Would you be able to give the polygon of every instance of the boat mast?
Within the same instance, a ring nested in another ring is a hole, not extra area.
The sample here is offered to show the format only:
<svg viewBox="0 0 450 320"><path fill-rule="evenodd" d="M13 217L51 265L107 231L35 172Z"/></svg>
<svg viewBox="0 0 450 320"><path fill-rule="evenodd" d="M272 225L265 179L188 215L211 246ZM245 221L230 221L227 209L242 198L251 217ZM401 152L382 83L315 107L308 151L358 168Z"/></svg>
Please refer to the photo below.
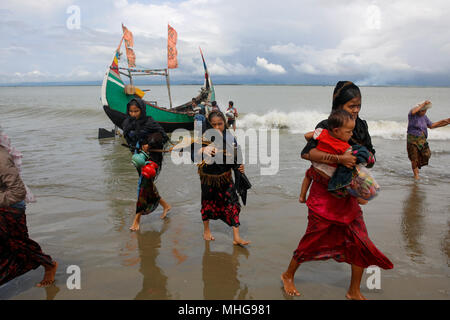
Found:
<svg viewBox="0 0 450 320"><path fill-rule="evenodd" d="M167 50L167 67L165 70L166 80L168 91L170 106L171 109L172 107L172 102L170 90L170 86L169 69L172 68L177 68L178 66L176 59L177 52L176 49L177 34L175 30L168 24Z"/></svg>
<svg viewBox="0 0 450 320"><path fill-rule="evenodd" d="M170 82L168 69L164 69L165 71L166 80L168 91L170 106L171 109L172 107L172 102L170 88Z"/></svg>

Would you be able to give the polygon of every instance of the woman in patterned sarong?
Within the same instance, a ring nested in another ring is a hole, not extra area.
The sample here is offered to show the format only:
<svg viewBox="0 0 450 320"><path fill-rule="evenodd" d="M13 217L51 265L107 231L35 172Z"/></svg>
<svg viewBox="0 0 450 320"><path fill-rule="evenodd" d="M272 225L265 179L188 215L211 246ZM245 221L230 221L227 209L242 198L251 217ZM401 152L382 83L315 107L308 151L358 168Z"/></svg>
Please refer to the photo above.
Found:
<svg viewBox="0 0 450 320"><path fill-rule="evenodd" d="M414 174L414 179L419 179L419 169L424 166L428 165L429 158L431 157L431 151L427 142L428 134L427 128L433 129L445 126L450 124L450 118L445 119L432 123L426 115L427 110L433 105L427 100L415 106L408 114L407 143L407 149L408 157L411 162L411 166Z"/></svg>
<svg viewBox="0 0 450 320"><path fill-rule="evenodd" d="M38 243L29 238L25 215L26 203L32 201L33 197L30 191L23 182L20 176L21 153L11 146L9 137L0 130L0 286L13 279L29 271L37 268L42 265L45 269L44 277L42 281L37 284L38 287L44 287L53 284L57 267L57 262L52 260L50 256L43 253Z"/></svg>
<svg viewBox="0 0 450 320"><path fill-rule="evenodd" d="M207 131L205 135L212 132L217 139L223 141L220 148L217 140L215 144L206 145L208 144L197 145L197 150L192 151L193 158L196 152L200 155L205 155L206 159L198 168L198 173L200 177L201 187L201 211L204 228L204 240L216 240L211 233L209 224L209 220L215 220L220 219L233 229L233 245L246 245L251 243L241 238L239 231L240 222L239 217L241 207L235 184L232 175L232 170L236 168L239 172L244 173L244 165L240 164L236 164L236 157L238 148L233 136L226 130L227 126L225 117L221 112L213 111L208 115L208 121L215 130ZM211 163L207 160L216 157Z"/></svg>

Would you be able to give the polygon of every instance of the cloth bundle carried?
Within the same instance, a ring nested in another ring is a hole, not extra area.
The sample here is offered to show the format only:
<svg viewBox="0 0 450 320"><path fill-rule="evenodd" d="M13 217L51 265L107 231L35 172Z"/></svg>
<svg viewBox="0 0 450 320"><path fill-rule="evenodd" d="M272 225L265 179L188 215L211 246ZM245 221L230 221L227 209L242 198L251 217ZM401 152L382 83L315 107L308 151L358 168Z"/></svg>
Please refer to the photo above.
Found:
<svg viewBox="0 0 450 320"><path fill-rule="evenodd" d="M361 198L365 200L370 200L374 198L378 194L380 187L374 178L373 178L368 169L360 165L357 165L353 173L354 176L349 186L346 187L349 194L355 197Z"/></svg>
<svg viewBox="0 0 450 320"><path fill-rule="evenodd" d="M251 188L252 186L248 178L245 174L240 172L236 166L233 170L234 170L235 179L235 183L236 189L241 198L244 205L246 205L247 195L247 190Z"/></svg>
<svg viewBox="0 0 450 320"><path fill-rule="evenodd" d="M351 169L341 165L339 165L330 180L328 186L328 190L334 195L339 198L347 196L349 193L356 197L360 197L366 200L369 200L376 196L380 188L368 170L363 166L369 166L373 164L375 160L372 154L366 147L359 145L352 145L352 153L356 158L357 167Z"/></svg>

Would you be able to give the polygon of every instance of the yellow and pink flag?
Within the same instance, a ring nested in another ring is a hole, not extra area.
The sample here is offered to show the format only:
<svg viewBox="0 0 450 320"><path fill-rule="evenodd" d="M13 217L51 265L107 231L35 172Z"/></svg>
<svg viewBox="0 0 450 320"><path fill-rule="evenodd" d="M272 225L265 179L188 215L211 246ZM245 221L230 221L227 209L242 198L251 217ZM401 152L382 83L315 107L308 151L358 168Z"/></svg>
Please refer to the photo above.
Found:
<svg viewBox="0 0 450 320"><path fill-rule="evenodd" d="M133 49L134 45L134 41L132 33L122 24L123 34L123 38L125 41L126 53L129 67L136 67L135 63L136 57Z"/></svg>
<svg viewBox="0 0 450 320"><path fill-rule="evenodd" d="M176 47L177 39L177 34L176 30L169 25L168 26L168 51L167 49L168 57L168 67L169 69L173 69L178 67L177 56L177 51Z"/></svg>

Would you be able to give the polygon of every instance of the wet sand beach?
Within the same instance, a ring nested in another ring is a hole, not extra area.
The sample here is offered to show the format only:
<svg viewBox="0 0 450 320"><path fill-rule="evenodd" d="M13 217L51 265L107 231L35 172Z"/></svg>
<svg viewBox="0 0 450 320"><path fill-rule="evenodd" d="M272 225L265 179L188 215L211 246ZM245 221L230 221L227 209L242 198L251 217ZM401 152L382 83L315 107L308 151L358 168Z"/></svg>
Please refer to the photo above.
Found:
<svg viewBox="0 0 450 320"><path fill-rule="evenodd" d="M128 228L133 218L133 198L119 200L114 197L119 191L114 192L104 201L65 199L59 204L57 198L47 197L32 206L28 213L31 235L41 243L44 249L60 260L56 288L44 289L31 287L41 278L42 269L35 270L9 283L0 290L1 299L270 299L293 299L283 293L280 275L287 265L307 225L307 208L293 196L280 197L266 192L263 196L254 191L249 192L249 204L241 212L241 235L253 242L247 247L232 246L232 230L220 221L212 221L211 226L215 241L204 241L202 237L202 225L199 209L199 188L193 188L191 204L178 200L169 192L170 186L161 180L160 190L174 206L165 221L159 219L162 208L143 218L140 232L130 232ZM432 188L424 183L412 181L401 187L385 187L378 197L362 208L371 241L394 263L394 270L381 270L381 289L369 290L366 285L367 273L363 277L362 292L369 299L449 299L449 246L448 205L431 192ZM307 262L300 266L295 279L302 296L295 299L344 299L350 276L350 265L329 261ZM81 290L69 290L66 286L68 266L74 264L81 267ZM187 170L195 185L199 183L194 166ZM167 162L165 172L173 165Z"/></svg>
<svg viewBox="0 0 450 320"><path fill-rule="evenodd" d="M13 110L7 99L15 100L14 88L3 91L3 108L9 108L0 122L16 147L24 153L23 174L25 181L37 197L37 202L29 205L26 212L30 236L59 263L55 286L45 289L32 286L42 279L43 268L36 269L0 287L0 299L184 299L257 299L280 300L344 299L350 280L350 266L333 260L303 263L295 275L295 284L303 296L292 298L284 295L280 276L287 266L307 226L307 207L297 201L301 181L309 164L298 157L304 141L301 133L286 129L280 131L280 169L275 176L261 176L261 165L246 164L246 172L253 186L248 195L247 206L242 208L240 234L252 242L245 248L232 246L232 230L223 221L211 221L211 229L216 241L206 242L202 237L203 227L200 211L200 184L195 165L176 165L166 156L157 184L160 193L173 207L165 220L160 220L161 208L142 218L140 232L129 232L135 211L137 174L130 162L131 156L120 138L97 141L97 128L111 126L100 108L96 109L91 97L79 102L76 98L94 96L99 88L54 89L69 98L64 105L73 107L69 115L55 102L46 102L47 97L35 88L29 88L29 100ZM369 274L364 274L361 286L362 292L368 299L450 299L450 205L448 189L450 185L448 141L446 128L437 132L436 139L430 141L432 156L429 166L421 169L421 181L414 181L406 153L406 142L400 138L388 139L375 135L373 141L377 154L377 163L372 171L381 187L381 194L362 208L370 239L394 263L394 270L381 270L381 289L369 290L365 284ZM70 276L66 269L72 265L79 266L81 271L81 289L69 290L66 283ZM36 108L55 108L55 112L29 114L24 111L28 106ZM329 94L331 88L313 88ZM246 88L223 88L237 92ZM444 101L450 92L446 89L442 94ZM34 106L32 99L40 102ZM374 103L367 99L365 105Z"/></svg>

